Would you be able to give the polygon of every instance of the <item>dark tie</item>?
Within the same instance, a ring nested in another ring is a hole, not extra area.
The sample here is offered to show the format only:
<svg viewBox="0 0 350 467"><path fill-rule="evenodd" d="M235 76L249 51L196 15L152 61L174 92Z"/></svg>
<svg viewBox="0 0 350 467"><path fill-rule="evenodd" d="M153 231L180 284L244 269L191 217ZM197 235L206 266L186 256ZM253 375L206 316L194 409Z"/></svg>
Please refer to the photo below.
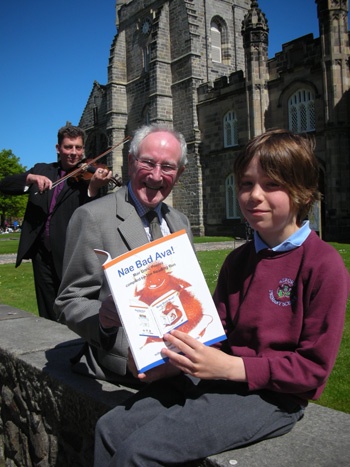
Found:
<svg viewBox="0 0 350 467"><path fill-rule="evenodd" d="M150 232L152 240L154 240L163 237L163 235L161 231L159 220L157 213L153 210L150 210L146 215L147 218L149 222Z"/></svg>
<svg viewBox="0 0 350 467"><path fill-rule="evenodd" d="M53 191L53 193L50 205L49 213L52 213L57 202L57 199L64 185L64 181L58 184L57 184ZM62 170L60 170L59 177L60 178L64 177L66 174L66 172Z"/></svg>
<svg viewBox="0 0 350 467"><path fill-rule="evenodd" d="M58 196L61 191L63 187L65 182L61 182L60 184L56 185L57 186L53 189L53 193L51 201L47 220L46 221L44 232L43 236L44 244L48 251L51 251L51 248L49 236L50 224L52 213L56 204ZM59 174L59 178L61 178L65 176L66 172L62 170L60 170Z"/></svg>

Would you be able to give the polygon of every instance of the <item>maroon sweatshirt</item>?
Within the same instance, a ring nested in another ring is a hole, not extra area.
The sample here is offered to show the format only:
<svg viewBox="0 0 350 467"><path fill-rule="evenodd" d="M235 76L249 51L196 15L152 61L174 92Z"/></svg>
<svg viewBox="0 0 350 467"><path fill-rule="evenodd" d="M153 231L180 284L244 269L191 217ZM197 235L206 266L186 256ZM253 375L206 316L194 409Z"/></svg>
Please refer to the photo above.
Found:
<svg viewBox="0 0 350 467"><path fill-rule="evenodd" d="M214 296L214 300L227 334L227 340L217 345L224 351L243 358L250 391L265 389L296 396L299 400L316 399L321 395L334 364L340 344L345 316L346 304L350 289L350 277L341 257L335 249L320 239L315 232L311 232L303 244L291 251L277 253L268 249L255 253L254 242L248 243L230 253L222 266Z"/></svg>

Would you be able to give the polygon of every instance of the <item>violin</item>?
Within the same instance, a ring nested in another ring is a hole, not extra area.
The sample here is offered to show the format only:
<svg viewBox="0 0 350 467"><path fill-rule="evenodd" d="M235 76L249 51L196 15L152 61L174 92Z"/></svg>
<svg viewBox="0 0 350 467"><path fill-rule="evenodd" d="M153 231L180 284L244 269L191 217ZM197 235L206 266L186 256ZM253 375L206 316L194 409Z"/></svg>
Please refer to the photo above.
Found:
<svg viewBox="0 0 350 467"><path fill-rule="evenodd" d="M110 171L110 169L107 165L103 164L98 164L94 161L93 164L91 159L88 159L78 164L77 168L81 168L82 164L84 167L77 174L75 169L73 169L74 175L72 175L72 172L68 173L68 183L83 181L89 183L96 170L101 169ZM123 181L121 177L117 174L111 178L108 182L111 186L111 188L119 187L123 185Z"/></svg>
<svg viewBox="0 0 350 467"><path fill-rule="evenodd" d="M88 160L79 163L77 167L71 171L61 178L56 181L52 184L51 189L53 189L58 185L68 179L76 179L80 180L85 178L89 181L97 169L101 168L109 170L108 166L102 165L97 165L96 162L101 158L108 154L114 149L120 145L123 144L132 138L128 135L127 137L95 158ZM123 183L120 177L117 178L117 174L110 180L117 186L122 186Z"/></svg>

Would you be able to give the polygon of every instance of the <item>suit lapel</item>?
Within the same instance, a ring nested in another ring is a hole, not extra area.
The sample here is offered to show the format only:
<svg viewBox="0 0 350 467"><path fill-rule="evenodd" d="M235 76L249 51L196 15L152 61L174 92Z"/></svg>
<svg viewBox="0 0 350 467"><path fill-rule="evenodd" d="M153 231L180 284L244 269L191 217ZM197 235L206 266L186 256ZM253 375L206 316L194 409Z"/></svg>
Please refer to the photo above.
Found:
<svg viewBox="0 0 350 467"><path fill-rule="evenodd" d="M63 199L64 199L72 194L74 190L68 185L67 181L65 181L64 180L62 189L58 196L57 201L57 202L62 200Z"/></svg>
<svg viewBox="0 0 350 467"><path fill-rule="evenodd" d="M178 231L182 229L184 229L184 224L181 222L179 222L179 217L174 215L167 205L163 202L162 209L162 214L165 219L171 233L177 232Z"/></svg>
<svg viewBox="0 0 350 467"><path fill-rule="evenodd" d="M127 243L130 249L133 249L148 243L148 238L145 231L142 221L135 211L135 213L124 220L124 222L119 225L118 229L120 233Z"/></svg>
<svg viewBox="0 0 350 467"><path fill-rule="evenodd" d="M141 246L149 242L142 220L139 216L135 208L128 198L128 194L127 187L119 189L115 194L116 196L116 215L118 222L118 230L125 243L130 250ZM164 202L162 205L162 214L165 218L171 232L172 233L185 228L185 226L179 215L168 207Z"/></svg>
<svg viewBox="0 0 350 467"><path fill-rule="evenodd" d="M133 205L128 199L127 186L125 189L121 189L116 192L116 211L119 222L118 229L123 239L130 249L133 249L148 243L148 239L142 221Z"/></svg>

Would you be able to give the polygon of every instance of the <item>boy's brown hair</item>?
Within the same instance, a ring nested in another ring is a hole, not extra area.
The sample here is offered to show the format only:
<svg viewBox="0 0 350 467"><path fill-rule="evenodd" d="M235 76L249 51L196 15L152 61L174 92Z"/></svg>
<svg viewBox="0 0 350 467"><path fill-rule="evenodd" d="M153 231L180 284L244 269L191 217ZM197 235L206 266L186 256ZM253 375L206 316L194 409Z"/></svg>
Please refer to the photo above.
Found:
<svg viewBox="0 0 350 467"><path fill-rule="evenodd" d="M257 156L261 167L268 176L277 183L285 188L289 194L291 201L292 207L296 209L297 215L297 222L301 223L307 215L314 202L320 199L320 193L318 189L319 169L319 165L314 152L314 141L307 136L296 134L287 130L279 129L272 129L252 139L247 145L245 149L237 158L234 163L234 171L237 189L239 189L241 180L248 165L253 158Z"/></svg>

